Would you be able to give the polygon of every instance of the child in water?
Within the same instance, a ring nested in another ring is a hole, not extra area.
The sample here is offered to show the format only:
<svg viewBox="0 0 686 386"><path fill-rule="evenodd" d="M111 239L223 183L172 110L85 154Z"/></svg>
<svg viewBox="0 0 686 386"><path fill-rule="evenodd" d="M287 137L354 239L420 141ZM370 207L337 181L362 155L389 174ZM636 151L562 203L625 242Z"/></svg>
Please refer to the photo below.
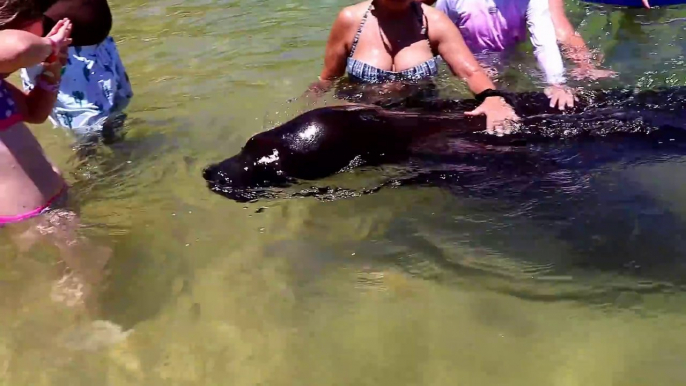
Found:
<svg viewBox="0 0 686 386"><path fill-rule="evenodd" d="M133 95L130 82L114 41L109 35L112 24L112 17L107 0L37 0L44 11L42 29L47 32L60 20L67 18L72 22L73 28L72 34L73 44L68 50L67 64L64 69L56 102L50 117L54 125L70 130L81 140L90 142L104 136L107 141L113 138L117 129L121 127L126 116L123 111L129 103ZM22 78L25 91L35 88L37 76L43 71L39 65L22 70Z"/></svg>
<svg viewBox="0 0 686 386"><path fill-rule="evenodd" d="M30 29L35 27L30 22L32 15L27 9L26 14L18 13L16 18L1 20L2 27L0 42L0 71L6 76L24 66L42 63L42 70L37 78L36 87L26 94L19 90L4 79L0 81L0 195L0 226L17 222L34 217L48 210L51 206L62 198L66 190L66 185L57 168L48 161L41 147L24 122L39 123L46 120L55 101L60 81L63 61L57 59L57 55L69 45L71 25L69 21L59 21L45 38L23 31L2 28L7 25L19 29L23 28ZM20 3L28 0L8 0L7 3ZM29 22L22 22L20 18L26 18ZM7 11L7 5L1 11Z"/></svg>
<svg viewBox="0 0 686 386"><path fill-rule="evenodd" d="M0 104L0 226L16 243L21 251L25 252L39 241L46 241L58 248L62 261L72 273L70 282L83 290L76 303L80 304L95 298L89 296L91 290L99 281L110 252L107 248L96 247L86 240L76 235L79 219L75 213L65 208L67 197L67 184L57 167L48 160L41 146L25 123L42 123L47 119L56 100L62 76L62 70L67 60L67 50L72 41L70 37L72 25L68 19L58 20L43 38L41 9L31 0L0 0ZM35 86L26 93L11 84L5 78L22 67L39 66L41 70L35 77ZM57 284L64 286L64 280Z"/></svg>
<svg viewBox="0 0 686 386"><path fill-rule="evenodd" d="M549 86L545 90L551 101L550 105L562 109L573 106L575 98L570 88L565 86L566 81L564 65L556 35L556 30L550 8L549 0L437 0L424 0L425 3L432 4L436 1L436 8L445 13L459 28L468 46L478 57L485 53L501 52L513 48L526 37L528 28L538 63L545 75L545 79Z"/></svg>

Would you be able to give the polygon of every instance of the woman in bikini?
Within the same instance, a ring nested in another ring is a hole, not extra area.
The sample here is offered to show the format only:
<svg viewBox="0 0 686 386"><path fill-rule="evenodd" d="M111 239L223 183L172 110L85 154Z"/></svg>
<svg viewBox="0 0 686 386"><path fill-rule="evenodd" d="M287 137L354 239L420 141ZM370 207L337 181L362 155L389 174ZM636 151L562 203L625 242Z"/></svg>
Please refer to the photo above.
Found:
<svg viewBox="0 0 686 386"><path fill-rule="evenodd" d="M325 90L331 87L333 81L348 73L348 77L355 82L374 84L414 81L432 78L438 74L439 54L454 74L464 80L482 104L468 115L486 115L488 132L507 133L511 130L510 122L519 120L511 107L507 104L475 59L454 24L441 12L413 0L373 0L346 7L339 14L332 27L326 48L324 67L318 81L309 88L313 90Z"/></svg>

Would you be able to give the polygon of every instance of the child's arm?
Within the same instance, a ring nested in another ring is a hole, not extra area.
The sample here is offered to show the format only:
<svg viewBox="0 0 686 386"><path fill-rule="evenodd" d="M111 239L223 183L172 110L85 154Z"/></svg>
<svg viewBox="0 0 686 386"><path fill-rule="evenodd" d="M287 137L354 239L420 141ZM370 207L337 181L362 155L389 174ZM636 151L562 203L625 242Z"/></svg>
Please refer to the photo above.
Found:
<svg viewBox="0 0 686 386"><path fill-rule="evenodd" d="M29 92L25 93L8 82L6 84L11 93L14 101L25 122L32 123L41 123L45 121L49 115L53 107L57 97L61 75L61 69L66 63L68 46L71 41L69 37L71 30L71 23L67 20L61 20L55 26L47 35L44 39L28 33L36 38L48 40L52 50L40 62L42 62L43 70L37 79L35 87ZM60 51L53 53L54 47ZM4 52L1 48L0 52Z"/></svg>
<svg viewBox="0 0 686 386"><path fill-rule="evenodd" d="M58 74L54 77L49 77L41 74L37 80L37 85L30 91L27 94L10 83L6 81L6 86L12 94L12 97L16 104L18 110L21 114L24 122L37 124L45 121L50 114L56 100L60 80Z"/></svg>
<svg viewBox="0 0 686 386"><path fill-rule="evenodd" d="M39 37L28 32L17 30L2 30L0 34L0 73L7 74L14 72L22 68L29 67L40 63L47 59L55 50L54 43L48 38Z"/></svg>
<svg viewBox="0 0 686 386"><path fill-rule="evenodd" d="M0 74L9 74L21 68L33 66L45 61L48 61L62 49L68 47L71 42L70 36L71 30L71 23L67 20L60 20L48 34L44 37L39 37L29 32L17 30L4 30L0 31Z"/></svg>

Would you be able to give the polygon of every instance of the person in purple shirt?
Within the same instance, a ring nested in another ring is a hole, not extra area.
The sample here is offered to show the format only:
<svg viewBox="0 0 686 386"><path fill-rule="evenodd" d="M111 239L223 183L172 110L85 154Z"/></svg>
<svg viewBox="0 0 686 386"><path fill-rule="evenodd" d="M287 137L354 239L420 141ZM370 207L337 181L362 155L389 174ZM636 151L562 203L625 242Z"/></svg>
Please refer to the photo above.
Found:
<svg viewBox="0 0 686 386"><path fill-rule="evenodd" d="M526 39L528 33L534 48L534 53L548 85L545 90L551 101L551 105L562 109L573 106L575 98L571 89L566 86L565 68L556 35L556 30L548 0L422 0L429 4L436 3L436 8L446 14L458 27L467 45L477 57L487 53L498 53L508 50ZM485 65L491 64L481 62Z"/></svg>

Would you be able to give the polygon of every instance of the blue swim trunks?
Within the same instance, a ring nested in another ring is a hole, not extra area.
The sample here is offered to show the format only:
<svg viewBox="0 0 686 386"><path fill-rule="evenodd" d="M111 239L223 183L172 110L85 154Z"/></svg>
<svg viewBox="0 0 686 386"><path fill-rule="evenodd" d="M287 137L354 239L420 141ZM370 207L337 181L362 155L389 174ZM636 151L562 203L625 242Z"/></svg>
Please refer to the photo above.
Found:
<svg viewBox="0 0 686 386"><path fill-rule="evenodd" d="M102 43L90 46L70 47L68 53L68 62L63 71L58 97L50 117L53 124L72 131L77 137L82 137L100 133L104 126L112 122L122 122L123 111L128 105L133 95L132 88L124 66L121 60L114 40L109 36ZM21 71L24 90L29 91L34 87L36 77L42 72L42 67L38 65Z"/></svg>

